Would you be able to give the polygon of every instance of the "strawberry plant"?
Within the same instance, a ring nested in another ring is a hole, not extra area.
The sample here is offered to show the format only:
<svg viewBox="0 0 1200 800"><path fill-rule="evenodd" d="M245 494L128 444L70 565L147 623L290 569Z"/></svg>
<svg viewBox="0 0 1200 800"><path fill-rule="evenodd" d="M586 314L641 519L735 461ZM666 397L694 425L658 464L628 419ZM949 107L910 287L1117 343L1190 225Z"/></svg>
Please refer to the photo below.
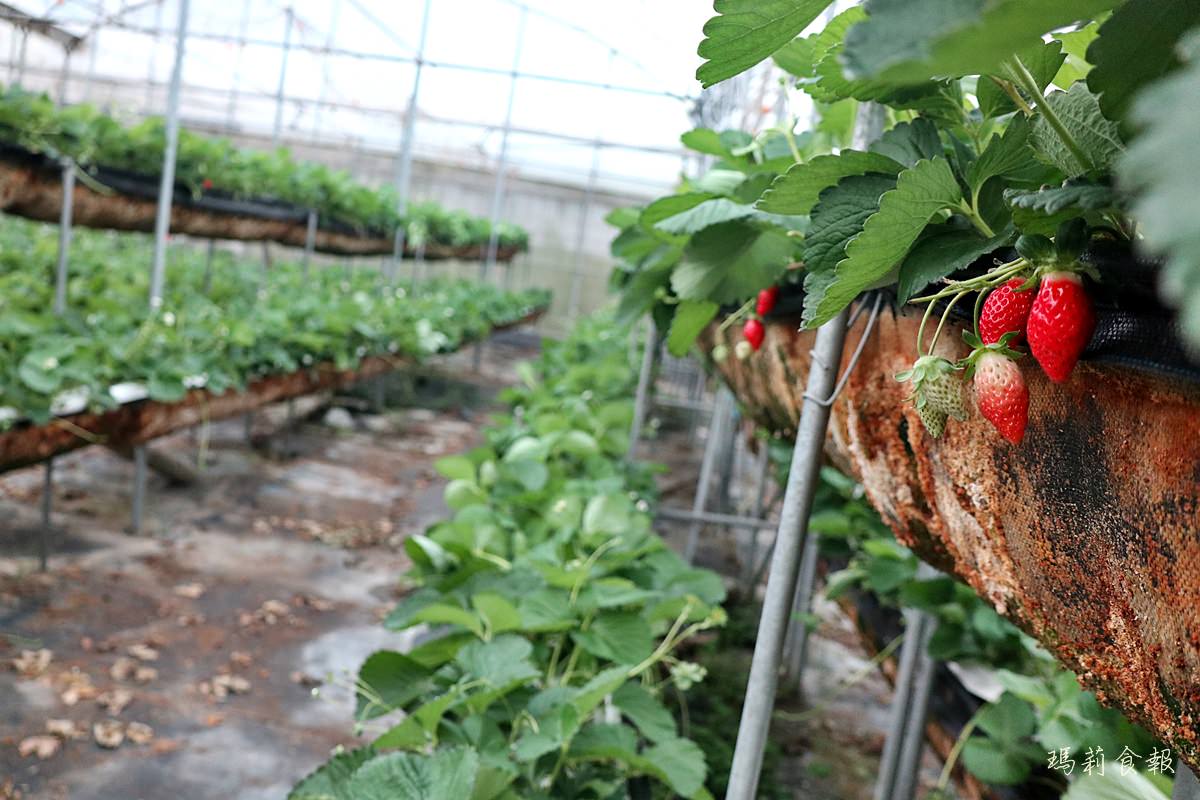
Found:
<svg viewBox="0 0 1200 800"><path fill-rule="evenodd" d="M660 699L665 691L685 692L704 677L704 670L680 656L679 647L697 633L723 623L723 583L714 573L689 567L651 531L654 486L649 467L625 460L636 372L627 350L628 332L601 318L582 323L564 342L549 342L539 363L524 370L524 384L503 395L512 412L495 418L480 449L440 461L451 516L405 543L414 565L406 578L414 588L384 622L389 629L425 631L414 650L376 652L363 665L356 680L359 723L390 716L392 721L363 748L342 753L294 788L292 800L343 797L520 799L626 797L630 781L649 779L673 796L707 798L704 754L687 738ZM403 778L420 774L424 788Z"/></svg>
<svg viewBox="0 0 1200 800"><path fill-rule="evenodd" d="M124 383L140 384L151 399L171 402L181 399L187 387L201 385L219 393L265 375L292 372L326 361L348 370L370 355L421 357L458 347L466 338L483 335L494 325L515 320L548 301L545 292L505 293L486 285L439 280L421 286L417 294L381 283L378 272L342 266L304 271L299 264L279 263L264 273L261 264L240 262L220 253L208 275L202 253L186 247L171 247L163 307L153 315L147 308L149 238L139 235L76 230L69 267L67 310L61 317L52 314L58 229L7 217L0 226L0 293L5 299L5 313L0 316L0 405L5 425L23 417L45 423L59 408L107 408L118 403L111 387Z"/></svg>
<svg viewBox="0 0 1200 800"><path fill-rule="evenodd" d="M453 246L486 245L491 237L491 222L461 212L446 210L433 203L413 204L403 217L397 212L397 195L391 186L375 189L360 184L347 173L316 164L294 160L286 149L263 152L236 148L228 139L207 137L181 129L175 180L196 198L211 190L236 199L281 201L301 209L317 209L321 226L342 225L366 235L390 236L401 226L414 247L425 242ZM84 169L104 167L136 173L157 186L165 144L165 123L156 117L128 126L88 105L59 108L45 95L10 86L0 92L0 142L54 157L69 157ZM500 223L498 235L500 246L528 247L527 233L514 225Z"/></svg>

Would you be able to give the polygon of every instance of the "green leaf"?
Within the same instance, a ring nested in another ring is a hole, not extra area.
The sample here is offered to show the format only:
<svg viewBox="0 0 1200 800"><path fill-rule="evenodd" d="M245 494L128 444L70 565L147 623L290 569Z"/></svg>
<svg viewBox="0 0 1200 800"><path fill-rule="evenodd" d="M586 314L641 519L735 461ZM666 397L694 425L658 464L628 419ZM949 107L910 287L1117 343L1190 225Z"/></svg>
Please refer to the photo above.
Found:
<svg viewBox="0 0 1200 800"><path fill-rule="evenodd" d="M643 618L635 613L609 611L598 615L588 629L572 632L572 638L578 645L599 658L620 664L634 666L650 655L654 649L655 643L651 629Z"/></svg>
<svg viewBox="0 0 1200 800"><path fill-rule="evenodd" d="M363 747L336 755L318 769L302 780L288 796L288 800L355 800L347 792L348 785L355 771L365 763L376 756L374 749L369 747Z"/></svg>
<svg viewBox="0 0 1200 800"><path fill-rule="evenodd" d="M705 38L699 46L698 54L707 61L697 69L697 78L705 88L739 74L769 57L803 31L830 4L831 0L714 0L714 9L719 15L710 19L704 27Z"/></svg>
<svg viewBox="0 0 1200 800"><path fill-rule="evenodd" d="M1132 115L1144 129L1117 167L1121 184L1139 194L1133 210L1148 249L1168 257L1161 276L1162 294L1180 309L1180 325L1186 340L1200 353L1200 219L1195 212L1195 192L1200 183L1200 160L1186 155L1196 152L1195 133L1200 127L1200 53L1200 32L1192 32L1180 47L1188 62L1185 69L1150 86L1135 103Z"/></svg>
<svg viewBox="0 0 1200 800"><path fill-rule="evenodd" d="M699 335L714 318L719 310L717 303L706 301L685 300L680 303L675 311L667 341L668 350L673 356L681 358L686 356Z"/></svg>
<svg viewBox="0 0 1200 800"><path fill-rule="evenodd" d="M567 590L546 588L520 598L519 609L523 627L530 632L546 632L563 630L575 627L577 623L577 616L571 608L569 601L570 595Z"/></svg>
<svg viewBox="0 0 1200 800"><path fill-rule="evenodd" d="M673 791L686 798L692 797L703 789L707 768L703 753L695 743L687 739L677 738L662 742L648 749L642 754L644 762L654 766Z"/></svg>
<svg viewBox="0 0 1200 800"><path fill-rule="evenodd" d="M1129 0L1117 8L1109 19L1100 27L1098 36L1087 49L1087 60L1094 65L1087 78L1087 85L1098 97L1100 108L1109 120L1119 120L1124 118L1135 96L1144 87L1180 65L1176 47L1182 34L1200 22L1200 4L1192 0Z"/></svg>
<svg viewBox="0 0 1200 800"><path fill-rule="evenodd" d="M975 736L968 741L963 753L964 764L975 775L986 782L1007 785L1021 783L1043 756L1041 749L1028 740L1037 728L1037 720L1031 705L1006 692L999 700L983 708L977 715L978 729L986 733L986 737Z"/></svg>
<svg viewBox="0 0 1200 800"><path fill-rule="evenodd" d="M637 757L637 735L633 728L623 724L608 724L600 723L585 726L572 741L569 755L574 760L616 760L629 762Z"/></svg>
<svg viewBox="0 0 1200 800"><path fill-rule="evenodd" d="M865 13L861 6L854 6L840 13L818 33L807 37L794 39L774 53L773 59L778 66L796 77L811 78L815 76L815 68L832 49L840 44L846 31L852 24L865 18Z"/></svg>
<svg viewBox="0 0 1200 800"><path fill-rule="evenodd" d="M1036 178L1044 170L1037 165L1029 146L1030 126L1024 117L1015 117L1001 135L991 137L979 158L974 161L967 173L967 183L973 197L977 198L988 180L995 177L1002 177L1019 181Z"/></svg>
<svg viewBox="0 0 1200 800"><path fill-rule="evenodd" d="M1016 233L1010 228L990 239L986 239L973 229L949 225L942 225L933 230L911 250L901 266L898 283L898 302L905 303L929 285L966 267L980 258L1012 242Z"/></svg>
<svg viewBox="0 0 1200 800"><path fill-rule="evenodd" d="M447 478L454 480L461 480L474 483L476 476L476 469L474 464L468 457L460 455L442 457L436 461L434 466L438 473Z"/></svg>
<svg viewBox="0 0 1200 800"><path fill-rule="evenodd" d="M571 702L579 713L580 717L585 717L593 711L604 699L622 686L629 677L630 666L617 666L608 668L594 676L588 683L576 690Z"/></svg>
<svg viewBox="0 0 1200 800"><path fill-rule="evenodd" d="M1124 774L1118 769L1110 769L1104 774L1082 775L1070 783L1068 791L1062 796L1061 800L1168 800L1168 796L1140 772L1134 771Z"/></svg>
<svg viewBox="0 0 1200 800"><path fill-rule="evenodd" d="M513 683L527 681L540 676L540 671L534 667L530 658L533 652L533 645L522 636L508 634L497 637L489 642L472 642L458 652L455 662L467 675L484 681L496 688L505 687Z"/></svg>
<svg viewBox="0 0 1200 800"><path fill-rule="evenodd" d="M478 636L483 636L482 621L478 615L463 608L445 603L437 603L422 608L412 616L412 622L423 622L433 624L455 624L466 628Z"/></svg>
<svg viewBox="0 0 1200 800"><path fill-rule="evenodd" d="M434 734L446 712L462 700L464 693L461 687L455 686L445 693L430 700L415 709L401 722L382 734L373 742L373 746L379 749L407 749L411 750L423 748L435 740Z"/></svg>
<svg viewBox="0 0 1200 800"><path fill-rule="evenodd" d="M866 220L878 211L880 199L896 186L895 179L882 175L857 175L842 179L837 185L823 192L812 216L809 232L804 241L804 260L809 279L815 273L832 272L845 255L846 247L850 240L861 232ZM806 279L806 293L810 289Z"/></svg>
<svg viewBox="0 0 1200 800"><path fill-rule="evenodd" d="M473 606L483 620L490 633L495 634L518 629L522 627L521 617L516 607L504 596L498 593L484 592L473 596L471 600Z"/></svg>
<svg viewBox="0 0 1200 800"><path fill-rule="evenodd" d="M1119 197L1112 187L1082 179L1073 179L1061 185L1033 190L1010 189L1004 192L1005 199L1012 207L1034 211L1047 216L1051 216L1066 212L1078 217L1085 211L1092 211L1119 208Z"/></svg>
<svg viewBox="0 0 1200 800"><path fill-rule="evenodd" d="M997 74L1001 63L1013 54L1035 48L1046 33L1092 17L1119 4L1120 0L969 0L873 0L868 7L868 19L847 31L844 56L847 72L853 77L876 77L899 83L913 83L939 76Z"/></svg>
<svg viewBox="0 0 1200 800"><path fill-rule="evenodd" d="M691 234L720 223L746 218L755 215L754 206L735 202L727 198L719 197L714 199L708 199L686 210L664 219L654 224L658 229L674 234Z"/></svg>
<svg viewBox="0 0 1200 800"><path fill-rule="evenodd" d="M402 630L417 623L411 618L420 610L441 600L441 593L429 587L423 587L403 598L390 613L385 622L385 627L394 631Z"/></svg>
<svg viewBox="0 0 1200 800"><path fill-rule="evenodd" d="M449 748L436 751L430 755L406 753L394 753L378 756L362 765L354 774L347 786L347 797L356 800L428 800L432 798L470 798L473 789L478 762L478 755L471 748Z"/></svg>
<svg viewBox="0 0 1200 800"><path fill-rule="evenodd" d="M901 122L885 132L869 146L870 151L887 157L904 166L911 168L919 161L933 158L943 155L944 151L936 126L927 119L921 118L910 122Z"/></svg>
<svg viewBox="0 0 1200 800"><path fill-rule="evenodd" d="M583 531L587 534L619 534L628 529L631 523L632 504L627 496L616 494L603 494L591 498L584 509L583 520Z"/></svg>
<svg viewBox="0 0 1200 800"><path fill-rule="evenodd" d="M895 189L884 194L880 200L879 210L866 221L861 232L846 245L845 257L836 267L836 281L827 288L813 316L805 320L808 327L816 327L831 318L854 299L860 292L881 280L900 264L917 238L936 214L961 202L961 191L947 160L938 158L921 162L899 175Z"/></svg>
<svg viewBox="0 0 1200 800"><path fill-rule="evenodd" d="M816 80L801 86L815 101L829 103L850 99L862 101L873 101L899 109L911 109L926 115L953 123L962 122L963 114L961 89L958 84L945 81L924 81L908 86L899 86L877 79L851 79L843 72L842 47L837 47L830 50L815 68Z"/></svg>
<svg viewBox="0 0 1200 800"><path fill-rule="evenodd" d="M823 191L838 184L844 178L872 173L895 176L903 169L903 165L889 157L878 153L844 150L836 155L820 155L806 162L796 164L774 181L757 205L759 209L780 214L801 215L810 213L816 205ZM810 225L809 236L813 232Z"/></svg>
<svg viewBox="0 0 1200 800"><path fill-rule="evenodd" d="M629 681L614 693L613 702L622 713L631 720L646 738L653 742L661 742L673 739L678 735L675 719L662 703L639 683Z"/></svg>
<svg viewBox="0 0 1200 800"><path fill-rule="evenodd" d="M689 149L700 153L724 158L730 155L729 150L722 140L720 134L714 130L707 128L697 128L681 135L680 140L683 145Z"/></svg>
<svg viewBox="0 0 1200 800"><path fill-rule="evenodd" d="M733 303L750 296L764 286L770 285L791 261L793 246L787 235L777 229L763 229L740 222L730 222L708 228L695 235L686 252L685 260L674 271L671 278L672 289L683 300L710 300L720 303Z"/></svg>
<svg viewBox="0 0 1200 800"><path fill-rule="evenodd" d="M365 661L359 671L355 714L357 719L371 719L403 707L417 697L430 691L432 687L432 670L403 654L392 651L377 651Z"/></svg>
<svg viewBox="0 0 1200 800"><path fill-rule="evenodd" d="M1044 160L1056 167L1070 178L1097 170L1107 170L1124 150L1117 124L1104 117L1095 95L1083 84L1076 83L1066 92L1053 91L1042 101L1050 106L1090 163L1083 165L1041 113L1036 117L1033 128L1031 142Z"/></svg>
<svg viewBox="0 0 1200 800"><path fill-rule="evenodd" d="M720 196L709 192L693 192L666 196L655 201L643 210L639 219L640 223L645 226L653 226L662 221L683 213Z"/></svg>

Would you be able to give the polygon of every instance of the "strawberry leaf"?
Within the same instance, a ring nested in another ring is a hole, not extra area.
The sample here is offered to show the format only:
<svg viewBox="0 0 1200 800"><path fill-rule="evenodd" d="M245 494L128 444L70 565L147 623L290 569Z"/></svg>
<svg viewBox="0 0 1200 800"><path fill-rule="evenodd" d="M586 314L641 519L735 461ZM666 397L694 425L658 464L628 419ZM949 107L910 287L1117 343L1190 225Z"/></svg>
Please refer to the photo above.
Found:
<svg viewBox="0 0 1200 800"><path fill-rule="evenodd" d="M714 9L718 15L710 19L704 27L705 38L699 46L698 54L707 61L697 69L696 77L706 88L736 75L760 63L801 33L830 4L831 0L714 0Z"/></svg>
<svg viewBox="0 0 1200 800"><path fill-rule="evenodd" d="M776 227L762 228L734 220L707 228L695 235L686 251L684 260L671 274L671 285L677 295L684 300L711 300L721 303L738 302L771 283L792 259L793 245L786 233Z"/></svg>
<svg viewBox="0 0 1200 800"><path fill-rule="evenodd" d="M757 209L780 214L797 215L809 214L818 203L823 191L834 186L844 178L875 173L895 176L904 166L889 156L877 153L845 150L836 155L822 155L795 165L774 181L758 202Z"/></svg>
<svg viewBox="0 0 1200 800"><path fill-rule="evenodd" d="M715 317L719 309L718 304L706 301L686 300L680 303L675 311L667 341L668 351L676 357L685 357L699 334Z"/></svg>
<svg viewBox="0 0 1200 800"><path fill-rule="evenodd" d="M1056 167L1069 177L1075 177L1096 170L1106 170L1124 150L1117 124L1104 117L1096 97L1084 84L1076 83L1066 92L1052 92L1042 101L1052 108L1091 164L1082 164L1042 114L1038 115L1033 126L1031 142L1044 161Z"/></svg>
<svg viewBox="0 0 1200 800"><path fill-rule="evenodd" d="M968 266L980 258L1012 242L1015 232L1011 227L990 239L983 237L973 229L947 226L937 226L938 230L923 238L910 252L901 266L898 285L898 301L903 304L927 286Z"/></svg>

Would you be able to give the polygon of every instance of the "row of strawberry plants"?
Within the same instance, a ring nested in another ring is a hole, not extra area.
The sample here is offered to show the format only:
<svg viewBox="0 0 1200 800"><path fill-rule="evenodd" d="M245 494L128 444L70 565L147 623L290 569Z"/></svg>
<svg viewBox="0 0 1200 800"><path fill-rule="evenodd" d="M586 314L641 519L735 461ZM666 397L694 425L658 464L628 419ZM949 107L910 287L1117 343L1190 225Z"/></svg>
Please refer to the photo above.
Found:
<svg viewBox="0 0 1200 800"><path fill-rule="evenodd" d="M437 467L450 481L444 495L453 515L405 543L414 565L405 580L414 588L384 622L392 631L423 631L414 650L377 652L364 663L356 680L359 723L404 712L364 747L339 754L295 788L290 800L384 796L398 800L436 797L487 800L653 796L707 797L705 758L661 701L665 691L685 692L704 677L704 669L681 658L678 649L696 634L724 622L722 581L714 573L689 567L650 530L655 493L651 467L626 460L636 370L628 346L628 333L604 317L583 321L563 342L546 341L540 361L522 369L522 384L502 395L509 408L485 429L486 443L468 454L443 459Z"/></svg>
<svg viewBox="0 0 1200 800"><path fill-rule="evenodd" d="M427 243L457 247L488 244L492 231L490 221L459 211L447 210L432 202L411 204L403 216L398 211L397 195L392 187L374 188L360 184L347 173L314 163L296 161L284 147L268 152L237 148L228 140L181 130L176 168L176 181L198 198L209 192L244 200L274 200L318 211L323 226L336 222L368 235L390 236L402 226L412 246ZM88 104L60 107L43 94L11 86L0 92L0 141L55 158L68 157L85 169L98 166L141 174L156 184L163 160L165 128L162 118L150 118L130 126ZM516 225L499 223L497 236L501 246L527 248L528 234Z"/></svg>
<svg viewBox="0 0 1200 800"><path fill-rule="evenodd" d="M454 348L500 324L511 322L548 303L543 291L504 292L489 285L438 279L411 289L386 283L374 269L345 265L304 269L297 263L276 263L270 269L218 252L209 270L204 252L184 245L169 248L165 301L155 313L148 308L150 238L140 235L76 230L68 271L66 312L52 314L57 250L57 228L6 217L0 220L0 295L5 299L5 313L0 316L0 401L5 425L24 417L41 423L65 408L113 408L122 396L111 388L122 383L140 384L151 399L172 403L182 398L188 387L203 386L218 394L264 375L289 373L327 361L348 370L370 355L392 355L417 358Z"/></svg>
<svg viewBox="0 0 1200 800"><path fill-rule="evenodd" d="M699 77L708 86L771 56L817 107L821 119L809 130L797 133L794 119L757 135L699 129L684 135L683 144L711 159L713 169L645 208L619 210L609 219L622 230L614 245L626 317L652 312L676 353L687 351L701 329L729 308L726 324L744 324L743 358L761 346L763 330L753 295L775 284L803 294L803 324L813 328L831 319L868 288L889 287L900 304L924 305L925 320L913 348L912 399L933 436L967 412L963 382L972 379L980 411L1014 444L1023 438L1029 400L1019 360L1028 352L1052 381L1066 381L1093 335L1098 297L1109 311L1133 309L1156 289L1179 310L1179 329L1193 348L1200 343L1200 226L1179 211L1188 207L1187 180L1200 163L1176 142L1195 106L1184 99L1200 87L1200 10L1188 0L1093 0L1072 5L1013 2L994 10L972 3L950 12L932 0L904 5L869 3L837 14L818 34L795 38L829 4L799 0L756 10L748 0L735 0L707 25ZM864 100L885 106L885 133L862 150L851 148L851 121ZM935 348L957 309L966 322L970 355L951 361ZM1147 270L1137 253L1161 254L1166 261ZM1136 53L1139 69L1125 68Z"/></svg>

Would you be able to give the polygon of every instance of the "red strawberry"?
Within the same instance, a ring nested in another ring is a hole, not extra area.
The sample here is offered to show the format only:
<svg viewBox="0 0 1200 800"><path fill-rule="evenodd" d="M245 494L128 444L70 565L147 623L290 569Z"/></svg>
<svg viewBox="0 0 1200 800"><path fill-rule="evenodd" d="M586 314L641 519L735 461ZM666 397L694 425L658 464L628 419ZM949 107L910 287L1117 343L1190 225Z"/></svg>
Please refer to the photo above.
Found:
<svg viewBox="0 0 1200 800"><path fill-rule="evenodd" d="M1029 394L1019 367L1011 358L996 352L985 352L979 357L974 374L974 388L978 405L983 416L991 422L1006 440L1018 445L1023 438L1027 423Z"/></svg>
<svg viewBox="0 0 1200 800"><path fill-rule="evenodd" d="M1043 275L1028 320L1026 330L1031 353L1051 380L1060 383L1066 381L1091 337L1095 326L1095 317L1092 305L1079 275L1073 272L1057 271Z"/></svg>
<svg viewBox="0 0 1200 800"><path fill-rule="evenodd" d="M765 329L763 323L756 318L751 318L746 321L743 327L743 334L745 339L754 351L759 351L765 336Z"/></svg>
<svg viewBox="0 0 1200 800"><path fill-rule="evenodd" d="M759 316L766 316L773 310L777 302L780 290L778 286L772 286L759 292L757 298L756 311Z"/></svg>
<svg viewBox="0 0 1200 800"><path fill-rule="evenodd" d="M1018 344L1024 339L1026 323L1036 295L1031 289L1017 291L1027 282L1025 278L1015 277L991 292L985 300L980 317L979 328L983 344L993 344L999 342L1005 333L1016 331L1018 336L1013 337L1009 344Z"/></svg>
<svg viewBox="0 0 1200 800"><path fill-rule="evenodd" d="M202 189L206 191L213 189L213 181L209 178L204 178L202 182Z"/></svg>

